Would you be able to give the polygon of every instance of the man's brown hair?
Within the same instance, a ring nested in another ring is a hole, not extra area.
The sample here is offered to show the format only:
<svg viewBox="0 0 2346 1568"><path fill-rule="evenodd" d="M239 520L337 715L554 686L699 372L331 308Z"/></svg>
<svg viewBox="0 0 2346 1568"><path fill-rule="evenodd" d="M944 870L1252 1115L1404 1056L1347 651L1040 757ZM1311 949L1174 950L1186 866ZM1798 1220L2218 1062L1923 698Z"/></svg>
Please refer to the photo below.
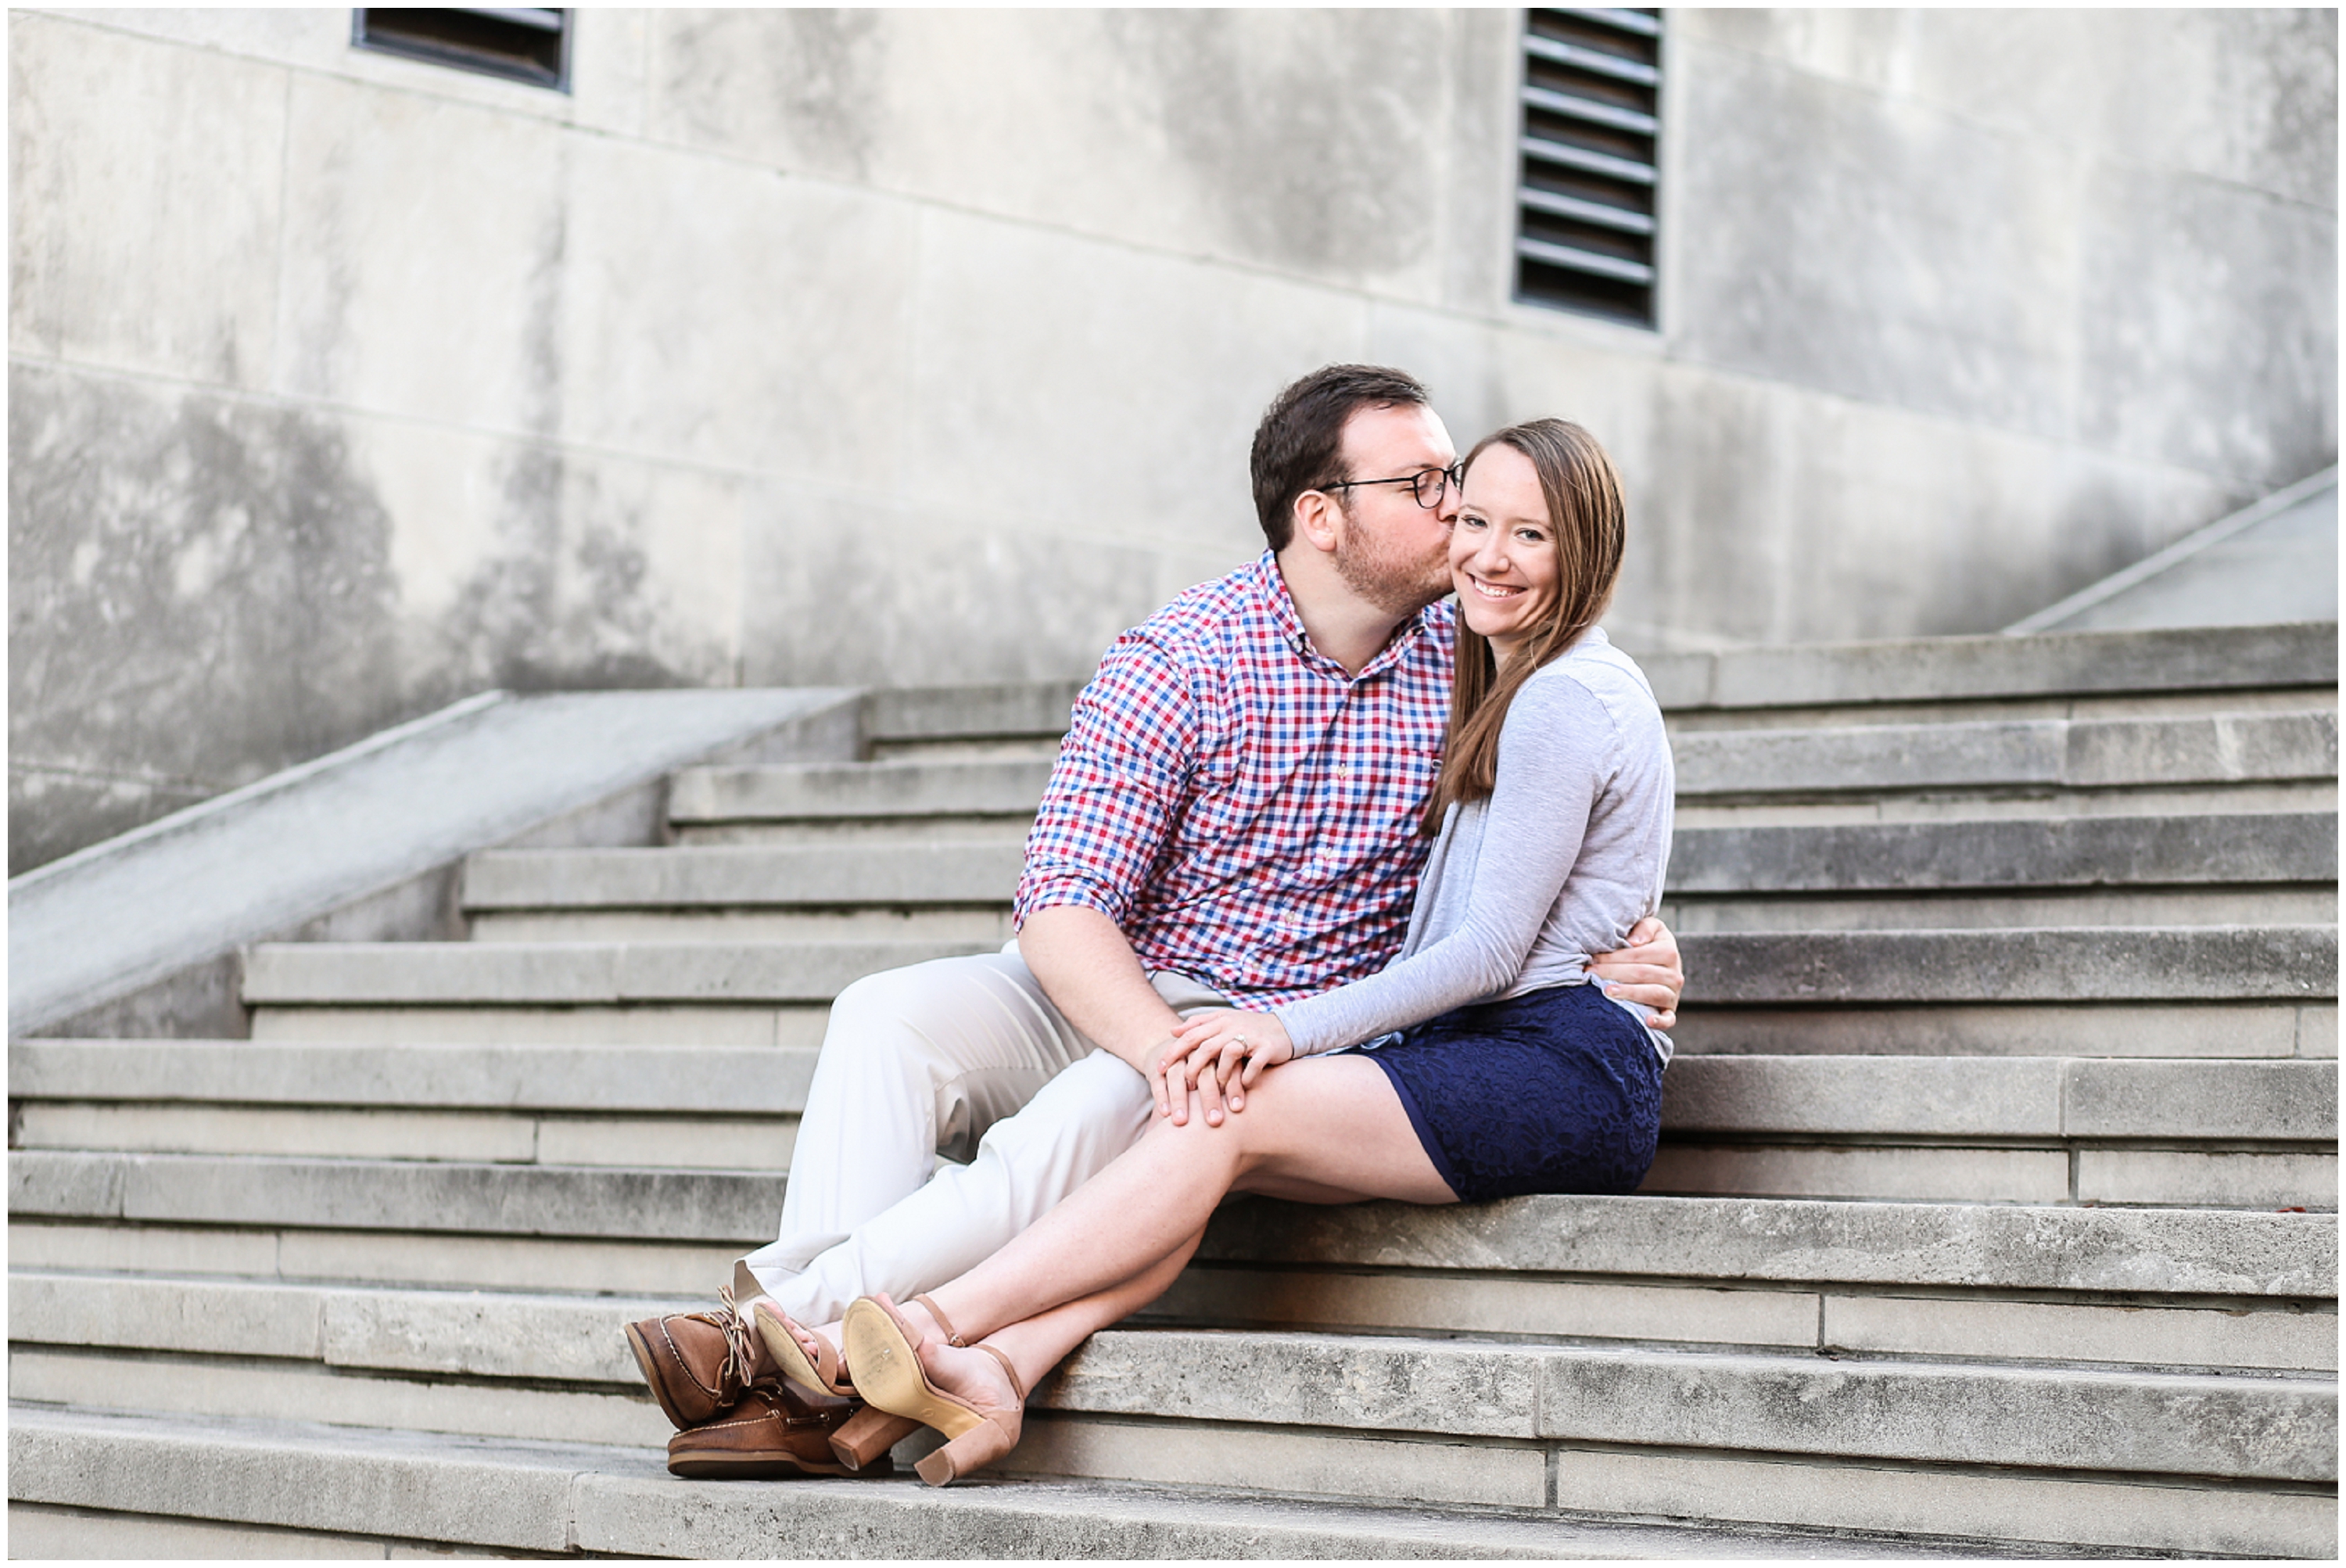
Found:
<svg viewBox="0 0 2346 1568"><path fill-rule="evenodd" d="M1303 494L1352 477L1343 471L1341 438L1347 421L1360 407L1428 406L1431 398L1424 385L1407 373L1390 367L1336 363L1311 372L1285 388L1266 411L1255 434L1250 457L1252 489L1260 524L1272 551L1283 550L1292 539L1294 501Z"/></svg>

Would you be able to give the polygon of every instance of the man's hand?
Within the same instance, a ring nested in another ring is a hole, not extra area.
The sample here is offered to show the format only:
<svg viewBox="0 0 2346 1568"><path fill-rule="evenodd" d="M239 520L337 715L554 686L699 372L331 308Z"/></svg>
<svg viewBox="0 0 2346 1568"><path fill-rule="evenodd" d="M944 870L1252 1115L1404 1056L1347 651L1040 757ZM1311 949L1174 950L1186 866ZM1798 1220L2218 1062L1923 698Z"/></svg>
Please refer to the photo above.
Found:
<svg viewBox="0 0 2346 1568"><path fill-rule="evenodd" d="M1219 1125L1226 1114L1243 1110L1246 1092L1267 1068L1292 1059L1292 1044L1280 1022L1270 1013L1217 1008L1189 1014L1160 1053L1149 1074L1160 1114L1180 1126L1188 1118L1188 1090L1198 1090L1208 1125Z"/></svg>
<svg viewBox="0 0 2346 1568"><path fill-rule="evenodd" d="M1594 957L1590 970L1605 985L1606 994L1655 1009L1652 1026L1666 1030L1676 1023L1676 1010L1686 982L1675 937L1658 918L1648 916L1639 921L1628 933L1629 947Z"/></svg>

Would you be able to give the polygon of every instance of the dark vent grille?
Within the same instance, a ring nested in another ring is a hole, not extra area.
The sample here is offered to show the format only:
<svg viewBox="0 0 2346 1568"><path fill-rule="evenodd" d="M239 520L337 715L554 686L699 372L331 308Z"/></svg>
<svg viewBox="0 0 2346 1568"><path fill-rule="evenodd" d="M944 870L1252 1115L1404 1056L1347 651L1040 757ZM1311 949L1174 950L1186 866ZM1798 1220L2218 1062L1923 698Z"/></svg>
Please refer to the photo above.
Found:
<svg viewBox="0 0 2346 1568"><path fill-rule="evenodd" d="M1657 10L1531 9L1526 19L1515 292L1525 301L1606 315L1649 326L1654 321L1660 21Z"/></svg>
<svg viewBox="0 0 2346 1568"><path fill-rule="evenodd" d="M354 11L352 41L355 46L564 91L568 89L569 10L528 8L428 9L417 8L362 8Z"/></svg>

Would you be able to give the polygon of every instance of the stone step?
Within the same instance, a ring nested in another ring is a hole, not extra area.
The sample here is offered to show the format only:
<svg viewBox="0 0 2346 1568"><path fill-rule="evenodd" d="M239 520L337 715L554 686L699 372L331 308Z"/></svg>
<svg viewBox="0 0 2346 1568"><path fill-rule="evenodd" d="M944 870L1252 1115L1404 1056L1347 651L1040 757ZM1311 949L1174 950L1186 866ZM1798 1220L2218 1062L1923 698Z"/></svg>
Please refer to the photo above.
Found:
<svg viewBox="0 0 2346 1568"><path fill-rule="evenodd" d="M2336 1207L2336 1066L2324 1062L1681 1056L1665 1079L1664 1144L1644 1192L2050 1203L2124 1202L2229 1207ZM24 1042L11 1047L15 1148L769 1172L787 1171L813 1054L751 1047L373 1047L275 1042Z"/></svg>
<svg viewBox="0 0 2346 1568"><path fill-rule="evenodd" d="M1680 1056L1665 1079L1664 1140L1644 1193L2335 1208L2336 1064L2312 1062ZM382 1047L237 1042L33 1042L11 1048L12 1146L20 1149L785 1173L813 1053L750 1047Z"/></svg>
<svg viewBox="0 0 2346 1568"><path fill-rule="evenodd" d="M1045 738L1055 741L1066 730L1071 707L1085 680L1066 680L876 689L866 696L862 728L868 745L877 749Z"/></svg>
<svg viewBox="0 0 2346 1568"><path fill-rule="evenodd" d="M444 1289L158 1273L125 1274L18 1267L8 1277L12 1346L312 1361L341 1370L597 1385L642 1408L646 1397L619 1329L631 1319L708 1305L706 1298ZM2334 1372L2336 1355L2311 1330L2335 1319L2272 1312L2251 1314L2260 1333L2213 1323L2210 1308L2131 1308L2148 1332L2130 1343L2102 1345L2099 1355L2047 1357L2032 1352L2095 1349L2076 1321L2112 1308L1994 1303L2014 1325L2033 1317L2056 1331L1990 1344L1960 1334L1927 1353L1986 1366L2018 1361L2096 1362L2192 1373L2239 1367ZM1954 1305L1915 1298L1832 1298L1795 1334L1761 1337L1760 1348L1840 1356L1912 1356L1914 1318L1956 1315ZM1366 1329L1425 1332L1423 1324L1384 1321L1361 1310L1392 1302L1360 1291L1353 1319L1331 1319L1330 1331ZM613 1424L593 1441L638 1441L665 1434L642 1423L643 1410L606 1413ZM1219 1280L1202 1270L1158 1319L1191 1316ZM470 1431L525 1437L556 1431L491 1425L492 1416L476 1411ZM1584 1314L1582 1339L1688 1339L1685 1333L1594 1334ZM416 1424L413 1418L353 1410L334 1418L362 1424ZM87 1400L90 1395L59 1384L60 1391L18 1397ZM1484 1343L1492 1354L1521 1349L1519 1338ZM1556 1342L1554 1332L1515 1328L1503 1331ZM1869 1346L1893 1325L1908 1331L1885 1346ZM1231 1305L1254 1308L1262 1298L1230 1292ZM1470 1301L1467 1331L1487 1332ZM1535 1313L1521 1312L1510 1323L1538 1322ZM1077 1400L1056 1408L1106 1410ZM150 1397L127 1387L124 1400ZM1257 1420L1305 1420L1271 1413ZM1814 1365L1797 1357L1781 1365Z"/></svg>
<svg viewBox="0 0 2346 1568"><path fill-rule="evenodd" d="M1675 721L1728 724L1829 715L1841 722L1902 722L1903 714L1950 716L1995 708L2033 708L2046 717L2202 711L2209 702L2239 708L2277 699L2281 707L2308 708L2336 697L2337 638L2334 622L2270 626L1944 637L1638 656L1662 708ZM863 732L876 749L1058 736L1082 681L896 689L867 697Z"/></svg>
<svg viewBox="0 0 2346 1568"><path fill-rule="evenodd" d="M2062 698L2076 703L2140 695L2170 703L2188 696L2304 689L2334 694L2337 679L2337 635L2335 622L2124 633L1955 636L1879 642L1740 648L1708 654L1659 654L1641 659L1665 713L1829 713L1861 718L1866 712L1921 704L1941 712L1958 706Z"/></svg>
<svg viewBox="0 0 2346 1568"><path fill-rule="evenodd" d="M2230 1377L2042 1367L1971 1365L1622 1347L1559 1347L1375 1336L1159 1329L1098 1332L1035 1396L1042 1409L1099 1415L1531 1441L1540 1440L2056 1470L2089 1470L2319 1483L2338 1479L2336 1380Z"/></svg>
<svg viewBox="0 0 2346 1568"><path fill-rule="evenodd" d="M8 1255L14 1267L77 1271L203 1273L238 1278L510 1291L557 1290L657 1296L688 1291L707 1293L729 1278L743 1244L659 1238L571 1238L438 1231L395 1231L292 1225L158 1224L16 1216L10 1220ZM772 1217L758 1241L770 1239Z"/></svg>
<svg viewBox="0 0 2346 1568"><path fill-rule="evenodd" d="M11 1403L8 1426L12 1527L20 1505L42 1509L36 1527L76 1543L94 1541L136 1550L157 1539L194 1540L222 1554L336 1554L388 1542L444 1544L505 1553L663 1557L1092 1558L1497 1558L1890 1557L2014 1553L2013 1545L1583 1517L1545 1506L1509 1512L1331 1502L1249 1494L1246 1483L1198 1492L1120 1483L1015 1481L933 1490L913 1480L808 1480L782 1482L684 1482L665 1474L658 1451L475 1440L293 1422L185 1419ZM2205 1491L2137 1486L2059 1518L2055 1545L2101 1542L2117 1522L2117 1505L2151 1526L2134 1534L2197 1548L2319 1555L2325 1530L2292 1502L2212 1512ZM112 1515L76 1535L64 1509L103 1508ZM215 1521L211 1536L167 1533L181 1519Z"/></svg>
<svg viewBox="0 0 2346 1568"><path fill-rule="evenodd" d="M2232 1001L2335 999L2337 961L2335 926L2331 925L1690 933L1681 945L1691 983L1687 1009L1917 1003L2116 1003L2197 997ZM737 943L270 943L248 950L242 996L253 1007L557 1005L802 1003L826 1001L857 977L924 960L986 950L978 942L872 942Z"/></svg>
<svg viewBox="0 0 2346 1568"><path fill-rule="evenodd" d="M742 943L496 943L429 942L265 944L248 950L242 995L253 1006L387 1003L413 1006L532 1003L586 1006L637 1003L825 1003L859 977L936 958L989 951L982 942L907 941Z"/></svg>
<svg viewBox="0 0 2346 1568"><path fill-rule="evenodd" d="M664 1443L672 1429L648 1395L621 1331L628 1321L708 1304L688 1299L365 1288L193 1277L100 1275L31 1270L9 1276L11 1398L174 1414L326 1420L352 1426L399 1427L481 1436L648 1446Z"/></svg>
<svg viewBox="0 0 2346 1568"><path fill-rule="evenodd" d="M250 1010L250 1037L257 1041L382 1045L464 1044L478 1047L720 1046L814 1051L825 1038L828 1003L658 1003L602 1005L504 1003L419 1006L394 1004L259 1005ZM2226 1054L2290 1054L2284 1049L2222 1053Z"/></svg>
<svg viewBox="0 0 2346 1568"><path fill-rule="evenodd" d="M1331 1217L1286 1205L1237 1203L1219 1216L1203 1257L1233 1261L1468 1268L1742 1280L1841 1280L1877 1285L2334 1298L2336 1232L2324 1217L2239 1211L1841 1202L1640 1196L1629 1197L1538 1197L1448 1210L1372 1204ZM756 1243L767 1237L780 1211L785 1178L778 1174L24 1149L9 1154L11 1220L349 1229L532 1237ZM1391 1239L1345 1231L1366 1215L1391 1228ZM1415 1257L1448 1248L1466 1251L1421 1264L1385 1255L1391 1246ZM2085 1255L2051 1259L2035 1254L2056 1239ZM1473 1237L1504 1234L1514 1251L1493 1251ZM1592 1236L1594 1216L1617 1228Z"/></svg>
<svg viewBox="0 0 2346 1568"><path fill-rule="evenodd" d="M1640 1190L1644 1193L2046 1204L2116 1203L2215 1207L2337 1208L2339 1179L2334 1145L2260 1140L2252 1149L2196 1142L2147 1147L2011 1134L1959 1137L1872 1133L1834 1136L1774 1132L1729 1138L1701 1133L1667 1134ZM786 1173L795 1146L796 1118L566 1116L545 1113L346 1110L339 1108L20 1102L16 1149L418 1161L483 1165Z"/></svg>
<svg viewBox="0 0 2346 1568"><path fill-rule="evenodd" d="M1742 730L1699 729L1672 736L1680 799L1691 805L1717 798L1846 798L1925 791L2083 791L2337 780L2337 723L2334 710L2109 719L2054 718ZM908 758L882 762L688 769L675 775L668 816L678 829L760 821L822 821L882 819L1014 819L1031 816L1051 775L1051 758Z"/></svg>
<svg viewBox="0 0 2346 1568"><path fill-rule="evenodd" d="M1381 1269L1365 1255L1341 1266L1211 1260L1191 1266L1145 1319L1431 1334L1465 1332L1591 1342L1673 1343L1982 1359L2027 1359L2206 1369L2236 1367L2335 1371L2339 1357L2334 1294L2249 1295L2204 1288L2239 1281L2202 1270L2169 1277L2156 1236L2137 1291L2055 1292L1873 1283L1545 1273L1528 1268ZM83 1275L178 1273L264 1281L531 1293L705 1294L729 1277L740 1245L311 1228L48 1222L14 1219L8 1246L14 1268Z"/></svg>
<svg viewBox="0 0 2346 1568"><path fill-rule="evenodd" d="M314 1107L487 1109L580 1113L781 1116L801 1110L817 1056L814 1051L712 1045L545 1047L403 1046L396 1050L315 1043L164 1040L146 1041L33 1039L11 1042L8 1059L11 1097L21 1101L178 1102Z"/></svg>
<svg viewBox="0 0 2346 1568"><path fill-rule="evenodd" d="M1800 795L2031 787L2078 789L2322 779L2336 780L2338 770L2337 716L2331 711L2222 713L2147 718L1956 720L1939 724L1694 730L1672 735L1673 758L1680 798L1781 793Z"/></svg>
<svg viewBox="0 0 2346 1568"><path fill-rule="evenodd" d="M686 769L672 776L668 820L678 826L747 820L943 817L1028 817L1033 813L1052 771L1051 759L1006 759Z"/></svg>
<svg viewBox="0 0 2346 1568"><path fill-rule="evenodd" d="M2335 884L2240 886L2079 888L2043 891L1960 891L1901 893L1666 896L1658 913L1678 936L1753 932L1970 930L2122 926L2229 926L2268 923L2327 925L2338 911ZM725 935L790 940L867 931L852 915L826 924L821 917L728 913L718 915L577 915L489 917L490 932L475 926L474 940L546 940L573 931L622 940L719 940ZM906 926L944 932L915 915Z"/></svg>
<svg viewBox="0 0 2346 1568"><path fill-rule="evenodd" d="M486 1165L786 1172L795 1146L798 1115L760 1115L734 1109L689 1115L573 1114L520 1109L422 1109L311 1105L279 1105L178 1101L132 1103L22 1099L15 1101L12 1148L444 1162Z"/></svg>
<svg viewBox="0 0 2346 1568"><path fill-rule="evenodd" d="M1016 934L1007 901L993 909L688 909L677 911L597 910L484 913L469 919L469 939L481 943L780 943L918 942L966 951L997 952ZM2246 896L2209 907L2258 918L2270 915L2270 905L2254 907ZM2161 902L2162 923L2177 923L2167 913L2188 913L2181 902ZM2327 913L2306 901L2309 919Z"/></svg>
<svg viewBox="0 0 2346 1568"><path fill-rule="evenodd" d="M2336 1059L2338 1030L2335 1002L2180 1000L2159 1003L1698 1007L1689 1003L1673 1033L1680 1054L2065 1055ZM823 1003L644 1003L630 1004L260 1005L251 1010L250 1029L254 1040L376 1044L745 1046L814 1050L823 1040L829 1009Z"/></svg>
<svg viewBox="0 0 2346 1568"><path fill-rule="evenodd" d="M729 847L484 852L466 861L462 897L467 913L583 909L666 910L719 908L815 908L1008 905L1024 865L1022 842L982 841L915 845Z"/></svg>
<svg viewBox="0 0 2346 1568"><path fill-rule="evenodd" d="M2287 1058L2335 1060L2339 1022L2335 1002L2177 1000L2166 1003L1996 1003L1928 1005L1704 1006L1689 999L1672 1032L1678 1055L1852 1055ZM399 1040L395 1018L334 1014L335 1023L368 1027L370 1039ZM488 1038L492 1019L474 1022L472 1037Z"/></svg>
<svg viewBox="0 0 2346 1568"><path fill-rule="evenodd" d="M767 1238L780 1210L785 1177L774 1172L671 1170L433 1161L115 1153L103 1151L12 1150L9 1158L9 1215L19 1217L237 1227L295 1226L319 1228L620 1239L645 1237L756 1245Z"/></svg>
<svg viewBox="0 0 2346 1568"><path fill-rule="evenodd" d="M2338 785L2331 779L2093 789L2053 789L2022 785L2010 789L1680 797L1675 821L1680 830L1729 827L1821 826L1872 822L1932 822L2014 819L2334 812L2339 805ZM957 844L984 840L1022 846L1033 826L1032 808L1017 814L745 819L671 823L674 843L695 848L810 846L867 848Z"/></svg>
<svg viewBox="0 0 2346 1568"><path fill-rule="evenodd" d="M2337 1134L2337 1067L2334 1062L2114 1060L2095 1058L1679 1057L1665 1075L1664 1130L1674 1134L1802 1134L2333 1142ZM334 1044L254 1042L22 1040L9 1047L10 1096L23 1104L129 1102L353 1109L413 1109L778 1117L801 1111L816 1054L750 1047L403 1047L396 1051Z"/></svg>
<svg viewBox="0 0 2346 1568"><path fill-rule="evenodd" d="M2014 789L1797 796L1680 797L1673 826L1682 831L1725 828L1819 827L1883 822L1936 823L2081 818L2259 815L2336 811L2339 787L2331 779L2290 782L2082 790ZM782 842L781 835L800 832L791 823L742 827Z"/></svg>
<svg viewBox="0 0 2346 1568"><path fill-rule="evenodd" d="M2218 884L2336 883L2338 817L2333 811L2270 814L2038 819L1726 827L1688 830L1675 835L1666 885L1672 897L1835 892L1862 891L1931 891Z"/></svg>
<svg viewBox="0 0 2346 1568"><path fill-rule="evenodd" d="M1658 912L1678 934L2128 926L2223 926L2274 922L2328 924L2338 908L2333 886L2294 886L2070 890L2055 892L1676 897L1666 899ZM577 943L686 944L921 942L985 952L1000 950L1015 936L1007 904L996 909L830 910L780 909L592 910L487 913L472 917L469 940L483 943Z"/></svg>
<svg viewBox="0 0 2346 1568"><path fill-rule="evenodd" d="M1012 1460L1012 1471L1093 1474L1098 1447L1129 1464L1115 1429L1137 1420L1155 1452L1153 1473L1102 1477L1211 1484L1214 1445L1290 1431L1288 1461L1257 1479L1261 1487L1427 1502L1539 1507L1546 1445L1606 1443L1627 1449L2124 1473L2320 1484L2336 1479L2336 1380L1748 1352L1315 1333L1149 1328L1098 1333L1033 1396L1041 1441ZM632 1445L662 1440L666 1426L640 1391L617 1327L659 1303L36 1275L11 1278L11 1398L186 1415L285 1419ZM1386 1447L1396 1437L1423 1442L1404 1469Z"/></svg>
<svg viewBox="0 0 2346 1568"><path fill-rule="evenodd" d="M2055 929L1710 933L1688 937L1681 945L1690 982L1687 1007L1890 1003L2048 1003L2145 1001L2180 995L2228 999L2334 999L2337 991L2335 925L2259 926L2199 928L2093 927Z"/></svg>
<svg viewBox="0 0 2346 1568"><path fill-rule="evenodd" d="M2334 812L1721 827L1682 830L1675 838L1664 918L1684 932L2125 924L2321 923L2335 911L2336 814ZM1006 909L1019 872L1020 846L1003 844L745 847L487 852L468 862L464 899L475 941L971 941L998 945L1011 938Z"/></svg>

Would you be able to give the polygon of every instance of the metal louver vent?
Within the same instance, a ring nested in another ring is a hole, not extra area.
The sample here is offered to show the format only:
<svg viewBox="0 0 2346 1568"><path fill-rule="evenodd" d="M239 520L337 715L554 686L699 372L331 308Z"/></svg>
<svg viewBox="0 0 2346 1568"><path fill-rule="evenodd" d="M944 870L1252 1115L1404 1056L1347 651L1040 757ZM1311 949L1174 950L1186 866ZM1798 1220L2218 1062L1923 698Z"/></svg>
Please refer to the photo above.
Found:
<svg viewBox="0 0 2346 1568"><path fill-rule="evenodd" d="M1516 256L1516 297L1524 301L1595 313L1648 326L1653 323L1661 21L1658 10L1547 8L1526 13Z"/></svg>
<svg viewBox="0 0 2346 1568"><path fill-rule="evenodd" d="M570 10L556 8L357 8L353 13L353 46L567 92L569 73Z"/></svg>

